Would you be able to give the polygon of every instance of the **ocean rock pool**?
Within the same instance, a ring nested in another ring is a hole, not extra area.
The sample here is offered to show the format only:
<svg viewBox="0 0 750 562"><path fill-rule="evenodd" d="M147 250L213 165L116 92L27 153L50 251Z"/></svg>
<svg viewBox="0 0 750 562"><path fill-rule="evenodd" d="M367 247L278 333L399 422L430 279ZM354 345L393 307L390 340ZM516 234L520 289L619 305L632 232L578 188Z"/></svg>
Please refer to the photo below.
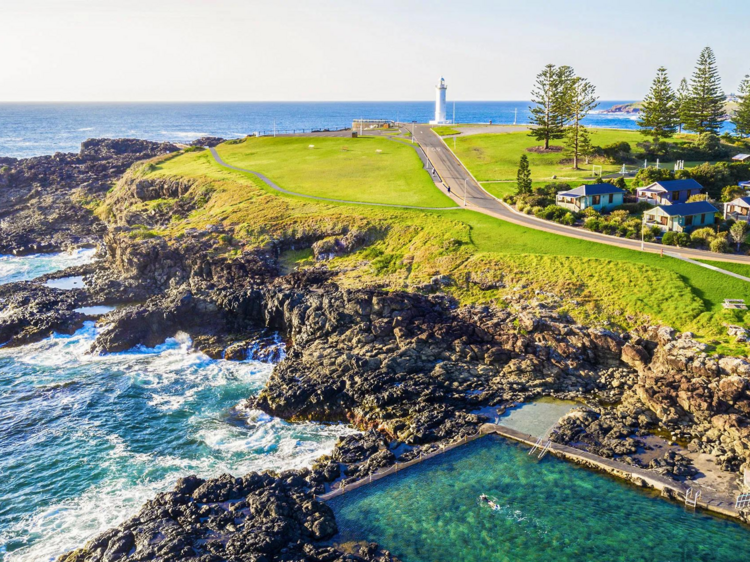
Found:
<svg viewBox="0 0 750 562"><path fill-rule="evenodd" d="M371 484L339 496L329 502L335 512L340 531L335 541L341 543L358 540L375 540L405 562L529 562L554 560L560 562L608 561L634 562L677 561L736 562L747 559L750 548L750 528L669 502L606 476L547 455L542 461L527 454L527 448L495 436L487 436ZM495 510L478 500L481 493L496 499L501 509Z"/></svg>

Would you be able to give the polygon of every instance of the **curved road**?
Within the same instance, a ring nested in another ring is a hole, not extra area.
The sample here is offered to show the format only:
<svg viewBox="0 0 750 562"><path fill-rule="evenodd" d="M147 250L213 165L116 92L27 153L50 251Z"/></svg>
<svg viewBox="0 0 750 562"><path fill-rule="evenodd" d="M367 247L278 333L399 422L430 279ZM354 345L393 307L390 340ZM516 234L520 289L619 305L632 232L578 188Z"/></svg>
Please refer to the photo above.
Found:
<svg viewBox="0 0 750 562"><path fill-rule="evenodd" d="M635 250L641 250L641 241L619 238L559 224L516 212L507 205L484 190L443 141L428 125L415 125L415 140L420 144L445 185L451 188L451 196L460 206L466 204L466 208L515 224L564 236ZM738 256L691 249L667 247L659 244L644 243L644 251L659 253L682 259L707 260L750 264L750 256ZM742 276L733 275L746 280Z"/></svg>
<svg viewBox="0 0 750 562"><path fill-rule="evenodd" d="M263 174L259 172L234 166L225 162L220 156L213 146L209 148L213 157L218 164L229 169L252 174L273 189L282 193L299 197L321 201L359 205L384 207L423 210L457 210L461 207L424 207L403 205L380 203L372 203L328 198L298 193L287 190L279 186L269 178Z"/></svg>

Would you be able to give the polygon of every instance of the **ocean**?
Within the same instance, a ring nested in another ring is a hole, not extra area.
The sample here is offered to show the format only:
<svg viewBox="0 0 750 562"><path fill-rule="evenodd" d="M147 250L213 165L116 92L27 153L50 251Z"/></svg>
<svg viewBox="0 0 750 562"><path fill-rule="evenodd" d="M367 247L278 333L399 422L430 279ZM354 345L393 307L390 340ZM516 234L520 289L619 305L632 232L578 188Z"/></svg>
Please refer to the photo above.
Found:
<svg viewBox="0 0 750 562"><path fill-rule="evenodd" d="M187 142L203 136L235 138L258 132L288 132L324 128L343 128L351 126L352 119L365 118L426 122L433 118L434 101L419 102L247 102L225 103L0 103L0 156L23 158L61 152L78 152L81 142L89 138L137 138L158 141ZM529 101L471 102L456 101L455 106L456 121L462 123L524 124L529 122ZM587 126L636 129L636 115L601 113L616 104L630 103L626 101L605 101L585 121ZM449 119L453 113L453 102L448 102Z"/></svg>
<svg viewBox="0 0 750 562"><path fill-rule="evenodd" d="M191 349L190 337L181 333L154 348L137 348L127 352L102 356L89 353L99 328L89 321L73 335L55 335L36 343L15 348L0 348L0 561L11 562L49 562L137 512L141 505L157 493L171 488L179 477L194 473L206 478L224 473L242 475L252 471L309 466L318 456L330 452L338 438L354 431L345 425L303 423L291 424L243 406L245 400L261 390L273 367L269 364L251 360L239 362L215 360ZM27 279L94 259L91 249L65 254L20 257L0 256L0 284Z"/></svg>

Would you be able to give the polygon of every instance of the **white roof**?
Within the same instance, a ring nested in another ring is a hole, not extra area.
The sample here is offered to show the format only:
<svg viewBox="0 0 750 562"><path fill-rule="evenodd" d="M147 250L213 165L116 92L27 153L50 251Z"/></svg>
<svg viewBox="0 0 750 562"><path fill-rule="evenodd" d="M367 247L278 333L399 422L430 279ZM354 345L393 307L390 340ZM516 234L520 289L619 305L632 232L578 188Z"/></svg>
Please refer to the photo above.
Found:
<svg viewBox="0 0 750 562"><path fill-rule="evenodd" d="M750 154L738 154L732 157L733 160L743 161L747 159L750 159Z"/></svg>

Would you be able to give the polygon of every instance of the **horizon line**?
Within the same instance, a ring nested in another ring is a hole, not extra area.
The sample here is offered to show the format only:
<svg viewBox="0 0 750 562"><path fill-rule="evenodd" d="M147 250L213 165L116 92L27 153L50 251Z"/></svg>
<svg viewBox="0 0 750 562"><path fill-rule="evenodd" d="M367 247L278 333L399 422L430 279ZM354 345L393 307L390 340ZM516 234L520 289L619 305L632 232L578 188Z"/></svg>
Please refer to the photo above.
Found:
<svg viewBox="0 0 750 562"><path fill-rule="evenodd" d="M28 101L14 100L0 100L0 104L88 104L122 104L131 103L135 104L158 103L173 103L178 104L200 103L225 104L234 103L427 103L434 104L434 100L337 100L330 100L32 100ZM501 102L510 103L514 102L530 104L531 100L515 99L467 99L465 100L448 100L448 106L452 103L497 103ZM632 99L619 98L597 100L601 102L618 102L641 101Z"/></svg>

